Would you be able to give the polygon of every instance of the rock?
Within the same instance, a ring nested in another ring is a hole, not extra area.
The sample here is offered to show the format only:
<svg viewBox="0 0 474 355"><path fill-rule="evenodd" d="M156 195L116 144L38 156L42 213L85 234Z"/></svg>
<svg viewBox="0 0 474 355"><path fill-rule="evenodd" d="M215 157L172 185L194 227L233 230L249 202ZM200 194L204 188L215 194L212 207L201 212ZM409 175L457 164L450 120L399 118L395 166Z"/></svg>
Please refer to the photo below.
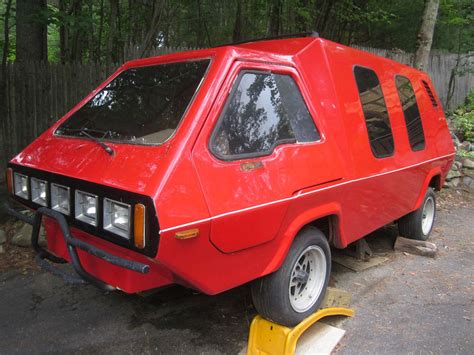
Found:
<svg viewBox="0 0 474 355"><path fill-rule="evenodd" d="M465 176L463 179L463 183L470 188L474 189L474 180L473 178L469 176Z"/></svg>
<svg viewBox="0 0 474 355"><path fill-rule="evenodd" d="M438 249L436 245L432 243L424 241L409 239L398 236L394 246L394 250L398 250L404 252L434 258L436 255Z"/></svg>
<svg viewBox="0 0 474 355"><path fill-rule="evenodd" d="M22 247L30 247L31 245L31 240L32 226L24 223L16 232L11 240L11 244Z"/></svg>
<svg viewBox="0 0 474 355"><path fill-rule="evenodd" d="M5 252L3 245L0 245L0 254L6 253Z"/></svg>
<svg viewBox="0 0 474 355"><path fill-rule="evenodd" d="M31 240L32 226L28 224L24 223L17 231L11 240L11 244L21 247L31 247ZM39 238L39 245L43 247L47 246L46 239L46 235L44 229L45 228L41 228Z"/></svg>
<svg viewBox="0 0 474 355"><path fill-rule="evenodd" d="M462 162L458 161L455 161L453 164L452 168L453 170L457 170L457 171L461 170L463 165L462 166Z"/></svg>
<svg viewBox="0 0 474 355"><path fill-rule="evenodd" d="M469 169L474 169L474 161L468 158L464 159L463 163L463 167Z"/></svg>
<svg viewBox="0 0 474 355"><path fill-rule="evenodd" d="M457 177L455 178L453 178L450 182L450 186L453 187L458 187L461 181L461 178Z"/></svg>
<svg viewBox="0 0 474 355"><path fill-rule="evenodd" d="M0 245L5 244L7 240L6 232L4 230L0 229Z"/></svg>
<svg viewBox="0 0 474 355"><path fill-rule="evenodd" d="M466 151L470 151L471 150L471 146L472 146L470 142L466 141L462 143L459 148Z"/></svg>
<svg viewBox="0 0 474 355"><path fill-rule="evenodd" d="M452 132L451 133L451 134L455 147L458 148L460 147L461 143L458 137Z"/></svg>
<svg viewBox="0 0 474 355"><path fill-rule="evenodd" d="M450 170L447 175L446 180L451 180L455 178L461 177L462 175L459 171L451 170Z"/></svg>

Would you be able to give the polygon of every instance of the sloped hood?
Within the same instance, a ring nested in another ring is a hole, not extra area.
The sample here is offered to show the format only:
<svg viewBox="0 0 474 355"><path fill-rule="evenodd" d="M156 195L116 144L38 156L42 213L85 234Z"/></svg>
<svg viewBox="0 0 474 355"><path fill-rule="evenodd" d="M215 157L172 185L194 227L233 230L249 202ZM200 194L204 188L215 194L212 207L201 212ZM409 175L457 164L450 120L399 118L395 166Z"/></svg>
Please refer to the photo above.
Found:
<svg viewBox="0 0 474 355"><path fill-rule="evenodd" d="M79 138L59 137L47 132L37 139L13 159L11 163L79 179L149 196L153 196L156 192L159 180L162 175L167 164L167 154L169 143L158 146L147 146L139 145L106 143L114 149L114 156L109 155L97 142Z"/></svg>

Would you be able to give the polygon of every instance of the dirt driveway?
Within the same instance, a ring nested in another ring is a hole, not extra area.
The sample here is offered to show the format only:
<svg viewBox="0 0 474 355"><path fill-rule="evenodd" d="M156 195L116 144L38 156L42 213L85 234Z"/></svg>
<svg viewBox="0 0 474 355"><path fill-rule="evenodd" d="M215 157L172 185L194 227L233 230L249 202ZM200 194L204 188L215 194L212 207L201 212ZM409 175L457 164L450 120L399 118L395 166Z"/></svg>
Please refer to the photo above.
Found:
<svg viewBox="0 0 474 355"><path fill-rule="evenodd" d="M172 287L146 298L116 292L106 293L89 286L71 286L27 263L31 255L23 249L11 249L6 252L15 253L18 264L0 270L0 354L23 353L153 353L237 353L245 349L250 321L255 314L247 287L241 287L215 297L210 297L179 287ZM388 256L389 260L382 265L357 273L335 264L332 281L335 286L352 292L356 317L342 322L340 326L348 331L336 351L340 353L471 353L474 348L474 209L472 194L462 200L452 189L443 199L443 207L439 212L435 231L431 240L437 244L440 250L436 259L408 255L390 250L397 232L394 227L387 227L368 238L369 243L377 253Z"/></svg>

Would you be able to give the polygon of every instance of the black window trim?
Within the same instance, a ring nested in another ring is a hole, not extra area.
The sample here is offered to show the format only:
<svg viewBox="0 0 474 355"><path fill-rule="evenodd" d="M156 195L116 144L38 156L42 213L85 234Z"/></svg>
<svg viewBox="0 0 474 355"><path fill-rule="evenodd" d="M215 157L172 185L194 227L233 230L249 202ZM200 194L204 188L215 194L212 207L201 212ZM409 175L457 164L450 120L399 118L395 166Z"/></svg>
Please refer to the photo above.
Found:
<svg viewBox="0 0 474 355"><path fill-rule="evenodd" d="M399 99L399 100L404 118L405 126L410 147L413 152L417 152L422 151L426 149L426 138L424 133L425 131L424 122L423 124L422 114L420 110L420 106L418 104L418 100L416 96L415 87L414 88L413 83L410 79L410 78L404 75L400 74L395 74L394 79L395 86ZM420 116L420 122L422 127L423 139L424 143L422 147L420 148L414 149L410 141L410 139L408 131L408 126L406 120L405 113L403 109L403 105L398 88L396 80L397 76L406 79L410 83L415 99L418 109Z"/></svg>
<svg viewBox="0 0 474 355"><path fill-rule="evenodd" d="M393 134L392 125L392 121L385 97L386 97L379 76L376 71L376 70L370 67L363 65L357 64L353 64L352 70L358 98L360 105L363 118L366 129L367 137L370 148L373 155L376 159L382 159L389 158L394 156L396 151L396 142L395 137ZM367 125L367 123L363 109L363 104L361 98L360 92L359 92L355 75L355 68L358 67L370 70L375 74L379 82L386 109L387 109L387 115L390 123L390 127L391 135L393 139L393 150L391 154L389 154L378 156L375 152L372 146Z"/></svg>
<svg viewBox="0 0 474 355"><path fill-rule="evenodd" d="M173 133L166 140L161 143L145 143L126 141L109 140L102 138L96 138L100 141L112 144L124 145L145 146L154 147L164 145L173 139L187 116L190 108L195 103L195 99L202 87L213 64L214 58L210 56L208 57L203 57L183 59L154 63L148 63L141 65L133 65L129 67L125 67L118 70L118 72L107 80L100 83L101 89L94 88L81 102L91 95L91 97L73 111L69 111L56 122L57 127L55 127L52 135L56 137L69 139L90 140L80 136L70 136L57 133L58 128L69 119L71 115L79 110L110 83L116 78L124 72L131 69L146 67L157 66L167 64L172 64L184 62L191 62L209 60L208 66L203 76L180 119L179 123ZM65 120L61 121L62 117L69 115Z"/></svg>
<svg viewBox="0 0 474 355"><path fill-rule="evenodd" d="M293 144L294 145L312 144L317 143L322 141L322 134L317 125L305 99L300 86L291 73L260 69L247 69L243 68L238 72L232 84L232 87L227 96L226 101L223 107L219 112L219 117L217 122L214 127L208 143L208 148L212 155L220 161L231 162L242 160L269 156L274 152L275 148L281 145ZM230 101L229 99L237 89L243 76L248 73L261 74L269 74L289 75L295 83L299 90L305 105L311 118L316 130L319 135L319 139L314 141L306 142L298 142L296 138L284 139L277 140L268 150L260 152L250 153L236 154L224 156L214 150L212 144L222 123L223 117L223 113L226 111Z"/></svg>

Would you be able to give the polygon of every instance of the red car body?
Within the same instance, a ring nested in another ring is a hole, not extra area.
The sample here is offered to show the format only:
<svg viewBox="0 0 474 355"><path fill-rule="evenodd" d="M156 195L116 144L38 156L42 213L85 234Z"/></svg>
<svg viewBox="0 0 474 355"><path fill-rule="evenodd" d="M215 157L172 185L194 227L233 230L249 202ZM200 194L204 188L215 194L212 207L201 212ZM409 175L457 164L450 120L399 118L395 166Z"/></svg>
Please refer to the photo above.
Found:
<svg viewBox="0 0 474 355"><path fill-rule="evenodd" d="M97 278L129 294L175 283L184 284L208 294L216 294L274 272L282 263L297 233L306 225L313 224L325 231L332 245L341 248L419 208L429 185L439 190L454 159L454 149L444 114L436 94L430 97L422 81L433 87L427 74L396 62L319 38L298 38L258 42L178 53L128 62L10 162L10 168L23 167L146 196L153 200L159 227L149 237L159 240L155 255L145 255L75 227L71 229L73 236L122 258L147 263L151 271L142 274L113 265L82 250L77 251L84 269ZM212 61L199 88L174 135L159 147L108 142L115 151L115 156L106 155L95 142L54 135L56 128L125 69L208 57ZM269 155L223 162L209 150L209 140L237 75L244 69L268 71L290 75L298 86L321 137L317 142L280 144ZM379 78L388 110L395 144L394 155L380 159L372 154L353 70L355 65L372 68ZM394 79L396 75L403 75L411 81L420 110L426 145L422 150L414 151L410 148L404 116ZM70 258L57 221L46 218L48 249L65 260ZM181 240L179 232L190 231L198 236Z"/></svg>

